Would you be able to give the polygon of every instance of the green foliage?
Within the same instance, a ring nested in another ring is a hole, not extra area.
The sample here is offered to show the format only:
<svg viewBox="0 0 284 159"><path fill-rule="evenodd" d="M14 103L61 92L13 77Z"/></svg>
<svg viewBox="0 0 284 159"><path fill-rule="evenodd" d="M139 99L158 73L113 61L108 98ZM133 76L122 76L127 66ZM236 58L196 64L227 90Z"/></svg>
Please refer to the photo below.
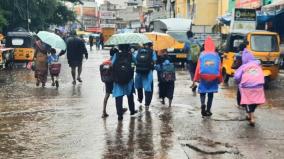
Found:
<svg viewBox="0 0 284 159"><path fill-rule="evenodd" d="M63 25L70 21L75 21L76 17L74 12L70 10L62 3L68 1L74 3L80 3L80 0L0 0L0 29L4 27L8 30L18 27L23 27L27 29L28 25L28 19L30 19L29 27L31 31L43 30L47 28L51 25Z"/></svg>
<svg viewBox="0 0 284 159"><path fill-rule="evenodd" d="M1 28L6 25L8 24L8 23L5 17L4 18L5 11L1 9L0 10L0 30L1 32Z"/></svg>

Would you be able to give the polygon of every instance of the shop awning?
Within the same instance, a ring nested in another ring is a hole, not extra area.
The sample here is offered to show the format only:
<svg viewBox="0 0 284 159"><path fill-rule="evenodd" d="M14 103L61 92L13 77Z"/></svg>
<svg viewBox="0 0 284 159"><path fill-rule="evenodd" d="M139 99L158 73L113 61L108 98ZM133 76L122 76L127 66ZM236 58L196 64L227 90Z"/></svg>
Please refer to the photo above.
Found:
<svg viewBox="0 0 284 159"><path fill-rule="evenodd" d="M219 23L227 25L230 25L230 23L232 19L232 15L230 14L226 14L226 15L218 17L217 19L219 22Z"/></svg>

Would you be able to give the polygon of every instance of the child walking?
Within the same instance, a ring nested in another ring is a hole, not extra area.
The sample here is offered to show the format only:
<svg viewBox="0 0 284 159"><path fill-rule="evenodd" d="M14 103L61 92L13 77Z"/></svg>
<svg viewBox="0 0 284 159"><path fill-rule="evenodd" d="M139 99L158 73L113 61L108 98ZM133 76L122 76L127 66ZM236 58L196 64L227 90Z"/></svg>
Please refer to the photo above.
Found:
<svg viewBox="0 0 284 159"><path fill-rule="evenodd" d="M158 58L156 67L158 78L159 96L161 104L165 104L165 98L168 98L169 100L169 107L171 107L172 102L173 98L175 83L176 78L175 73L175 69L174 64L170 62L170 59L168 55L167 54L166 50L161 50L158 55Z"/></svg>
<svg viewBox="0 0 284 159"><path fill-rule="evenodd" d="M247 114L248 114L247 119L249 120L249 124L252 126L256 125L255 124L255 120L254 113L258 105L265 103L264 84L264 75L261 66L260 66L258 61L256 61L253 55L246 49L245 49L242 54L242 66L238 68L234 75L234 79L239 83L239 87L241 98L240 104L245 106Z"/></svg>
<svg viewBox="0 0 284 159"><path fill-rule="evenodd" d="M199 82L198 91L200 93L201 107L201 113L202 117L209 116L213 115L212 114L211 110L213 99L214 93L218 93L218 86L222 81L221 66L221 62L220 58L216 52L215 51L215 46L213 41L211 37L209 35L205 41L204 50L201 54L198 61L195 75L194 80L195 82ZM206 94L208 98L206 104Z"/></svg>
<svg viewBox="0 0 284 159"><path fill-rule="evenodd" d="M58 63L59 57L60 56L56 55L56 50L52 48L50 52L50 55L48 57L48 61L49 69L52 81L52 86L56 86L58 89L59 85L59 84L58 80L61 67L61 65L62 64ZM55 79L56 77L56 81Z"/></svg>

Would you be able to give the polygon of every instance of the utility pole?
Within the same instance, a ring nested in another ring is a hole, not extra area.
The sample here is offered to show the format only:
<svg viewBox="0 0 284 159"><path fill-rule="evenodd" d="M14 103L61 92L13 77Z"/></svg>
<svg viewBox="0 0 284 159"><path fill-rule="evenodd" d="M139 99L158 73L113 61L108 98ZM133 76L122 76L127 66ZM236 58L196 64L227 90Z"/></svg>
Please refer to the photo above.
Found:
<svg viewBox="0 0 284 159"><path fill-rule="evenodd" d="M29 0L26 0L27 6L27 21L28 33L30 31L29 26L30 21L29 14L29 7L28 9L29 5Z"/></svg>

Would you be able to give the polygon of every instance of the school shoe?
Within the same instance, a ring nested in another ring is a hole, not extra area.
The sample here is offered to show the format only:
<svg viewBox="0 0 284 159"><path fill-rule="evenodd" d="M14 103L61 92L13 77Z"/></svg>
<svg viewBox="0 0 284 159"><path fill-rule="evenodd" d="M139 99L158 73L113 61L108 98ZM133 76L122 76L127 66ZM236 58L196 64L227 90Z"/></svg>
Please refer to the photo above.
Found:
<svg viewBox="0 0 284 159"><path fill-rule="evenodd" d="M77 78L77 82L78 80L81 84L83 82L81 78Z"/></svg>
<svg viewBox="0 0 284 159"><path fill-rule="evenodd" d="M138 113L138 111L136 110L133 112L131 112L130 116L133 117L137 117Z"/></svg>
<svg viewBox="0 0 284 159"><path fill-rule="evenodd" d="M213 115L211 111L206 111L205 114L205 116L209 116L209 117Z"/></svg>
<svg viewBox="0 0 284 159"><path fill-rule="evenodd" d="M118 116L118 121L122 121L123 120L123 116Z"/></svg>
<svg viewBox="0 0 284 159"><path fill-rule="evenodd" d="M55 82L51 82L53 83L50 85L55 86Z"/></svg>
<svg viewBox="0 0 284 159"><path fill-rule="evenodd" d="M56 79L55 84L56 88L60 87L59 86L59 83Z"/></svg>
<svg viewBox="0 0 284 159"><path fill-rule="evenodd" d="M198 85L194 85L192 88L192 92L196 92L197 86Z"/></svg>
<svg viewBox="0 0 284 159"><path fill-rule="evenodd" d="M102 116L102 118L105 118L109 116L107 113L103 113Z"/></svg>
<svg viewBox="0 0 284 159"><path fill-rule="evenodd" d="M205 107L207 106L203 105L201 107L201 113L202 117L205 117L206 115Z"/></svg>
<svg viewBox="0 0 284 159"><path fill-rule="evenodd" d="M161 99L160 102L162 105L165 105L165 100L163 99Z"/></svg>
<svg viewBox="0 0 284 159"><path fill-rule="evenodd" d="M121 109L123 110L123 115L126 111L127 112L128 109L126 108Z"/></svg>
<svg viewBox="0 0 284 159"><path fill-rule="evenodd" d="M76 85L76 81L73 81L72 84L75 85Z"/></svg>

